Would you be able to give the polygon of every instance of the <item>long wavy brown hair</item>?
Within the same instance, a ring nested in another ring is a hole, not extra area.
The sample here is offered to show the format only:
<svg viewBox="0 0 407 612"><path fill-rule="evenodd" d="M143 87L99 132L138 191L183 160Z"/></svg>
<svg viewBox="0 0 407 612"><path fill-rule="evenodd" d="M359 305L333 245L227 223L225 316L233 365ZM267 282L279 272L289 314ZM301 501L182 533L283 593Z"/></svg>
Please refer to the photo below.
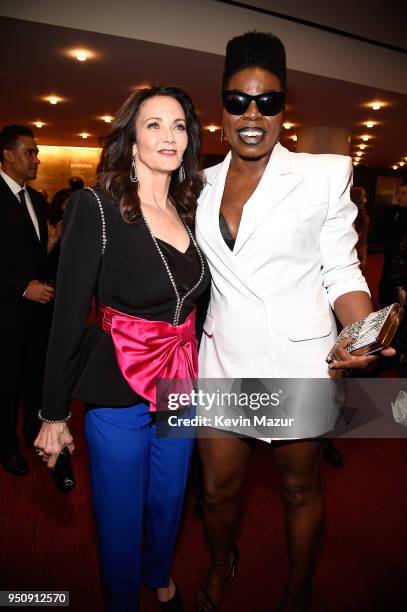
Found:
<svg viewBox="0 0 407 612"><path fill-rule="evenodd" d="M103 190L113 202L117 203L124 221L131 224L135 223L140 214L140 203L137 187L130 179L130 172L132 160L132 147L136 140L135 120L140 107L146 100L155 96L170 96L179 102L185 113L188 144L183 157L183 163L185 179L180 182L178 170L172 173L169 190L169 195L182 219L189 225L193 225L197 204L197 199L203 187L203 179L201 173L201 136L200 125L192 102L189 96L181 89L169 86L157 86L140 90L131 95L119 109L112 124L111 131L105 139L100 161L97 170L97 179L96 186Z"/></svg>

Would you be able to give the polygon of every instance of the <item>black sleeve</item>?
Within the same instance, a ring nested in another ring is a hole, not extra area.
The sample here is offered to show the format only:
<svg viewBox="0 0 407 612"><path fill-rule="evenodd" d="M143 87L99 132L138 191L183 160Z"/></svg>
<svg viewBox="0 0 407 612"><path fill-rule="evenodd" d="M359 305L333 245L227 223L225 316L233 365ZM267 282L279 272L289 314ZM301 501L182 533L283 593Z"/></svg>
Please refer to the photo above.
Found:
<svg viewBox="0 0 407 612"><path fill-rule="evenodd" d="M19 235L20 227L16 227L14 219L9 218L7 202L0 201L0 226L2 230L2 236L0 242L0 300L3 302L13 302L20 301L27 286L31 279L28 273L24 271L24 266L20 265L21 257L21 238Z"/></svg>
<svg viewBox="0 0 407 612"><path fill-rule="evenodd" d="M93 194L86 190L81 190L71 196L64 217L61 245L61 252L56 285L56 295L53 320L48 349L45 375L42 414L45 418L55 420L65 418L68 414L68 406L71 393L77 379L81 342L92 296L94 294L102 255L102 221L98 204Z"/></svg>
<svg viewBox="0 0 407 612"><path fill-rule="evenodd" d="M0 299L7 301L14 302L21 299L25 290L31 279L24 275L19 274L15 272L6 271L2 270L0 274ZM10 256L9 252L6 256Z"/></svg>

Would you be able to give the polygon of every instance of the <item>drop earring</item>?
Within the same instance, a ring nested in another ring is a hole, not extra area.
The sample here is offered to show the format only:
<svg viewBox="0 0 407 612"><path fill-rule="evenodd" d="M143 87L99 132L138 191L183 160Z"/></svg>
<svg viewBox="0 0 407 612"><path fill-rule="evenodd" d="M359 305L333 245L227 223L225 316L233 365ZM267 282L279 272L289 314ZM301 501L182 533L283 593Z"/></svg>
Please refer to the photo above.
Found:
<svg viewBox="0 0 407 612"><path fill-rule="evenodd" d="M178 175L179 182L182 183L185 179L185 172L184 167L182 162L179 168Z"/></svg>
<svg viewBox="0 0 407 612"><path fill-rule="evenodd" d="M135 161L135 157L133 157L131 166L130 175L130 180L132 183L136 183L138 181L137 170Z"/></svg>

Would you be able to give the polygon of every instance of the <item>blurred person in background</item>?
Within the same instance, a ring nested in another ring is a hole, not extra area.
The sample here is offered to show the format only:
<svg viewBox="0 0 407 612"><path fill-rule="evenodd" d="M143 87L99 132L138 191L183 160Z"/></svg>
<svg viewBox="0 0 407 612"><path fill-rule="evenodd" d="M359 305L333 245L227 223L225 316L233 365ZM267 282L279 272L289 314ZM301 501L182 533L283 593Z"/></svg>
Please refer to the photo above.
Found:
<svg viewBox="0 0 407 612"><path fill-rule="evenodd" d="M48 209L48 247L47 276L51 284L55 285L60 254L60 242L64 212L72 192L70 188L64 188L56 192Z"/></svg>
<svg viewBox="0 0 407 612"><path fill-rule="evenodd" d="M69 179L69 188L70 188L72 192L77 191L84 188L84 182L82 178L78 176L74 176Z"/></svg>
<svg viewBox="0 0 407 612"><path fill-rule="evenodd" d="M405 310L405 314L402 320L396 336L393 342L393 346L397 349L397 354L395 358L395 365L398 376L405 378L407 377L407 307L406 303L407 287L407 231L401 239L397 248L394 252L391 271L393 286L397 296L397 300Z"/></svg>
<svg viewBox="0 0 407 612"><path fill-rule="evenodd" d="M36 191L42 195L44 199L47 203L48 205L48 194L47 189L39 187L41 188L36 188Z"/></svg>
<svg viewBox="0 0 407 612"><path fill-rule="evenodd" d="M398 250L400 242L407 233L407 183L400 185L396 195L396 204L391 206L386 212L386 216L384 220L384 231L385 235L383 268L379 288L379 301L382 307L398 301L398 297L392 276L392 268L395 255Z"/></svg>
<svg viewBox="0 0 407 612"><path fill-rule="evenodd" d="M354 227L358 235L358 240L356 247L361 268L363 275L367 269L368 243L368 237L370 220L366 210L367 199L365 187L360 186L353 186L351 189L350 194L352 202L358 206L358 213L354 223Z"/></svg>

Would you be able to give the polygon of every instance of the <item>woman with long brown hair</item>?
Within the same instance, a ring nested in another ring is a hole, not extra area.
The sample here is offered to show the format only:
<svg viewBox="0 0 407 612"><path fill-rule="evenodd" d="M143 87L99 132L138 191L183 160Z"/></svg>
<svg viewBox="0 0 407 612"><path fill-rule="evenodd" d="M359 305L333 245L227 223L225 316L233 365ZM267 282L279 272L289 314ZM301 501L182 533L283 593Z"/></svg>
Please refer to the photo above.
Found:
<svg viewBox="0 0 407 612"><path fill-rule="evenodd" d="M74 444L67 424L69 398L73 396L86 402L86 432L90 461L93 500L99 534L102 571L108 594L109 611L121 612L137 610L140 581L155 589L160 604L169 610L182 610L181 598L169 573L181 511L193 439L167 439L157 435L154 417L156 381L160 378L197 378L197 346L195 332L195 302L209 282L208 268L194 237L193 228L197 198L203 185L199 172L200 138L199 125L191 100L182 90L171 87L155 87L134 93L118 111L102 153L95 189L77 191L71 198L65 213L61 254L57 283L58 292L47 362L44 399L40 414L43 424L35 444L51 469L64 446L73 452ZM95 294L98 307L97 322L84 328L90 302ZM143 528L143 557L141 550Z"/></svg>

